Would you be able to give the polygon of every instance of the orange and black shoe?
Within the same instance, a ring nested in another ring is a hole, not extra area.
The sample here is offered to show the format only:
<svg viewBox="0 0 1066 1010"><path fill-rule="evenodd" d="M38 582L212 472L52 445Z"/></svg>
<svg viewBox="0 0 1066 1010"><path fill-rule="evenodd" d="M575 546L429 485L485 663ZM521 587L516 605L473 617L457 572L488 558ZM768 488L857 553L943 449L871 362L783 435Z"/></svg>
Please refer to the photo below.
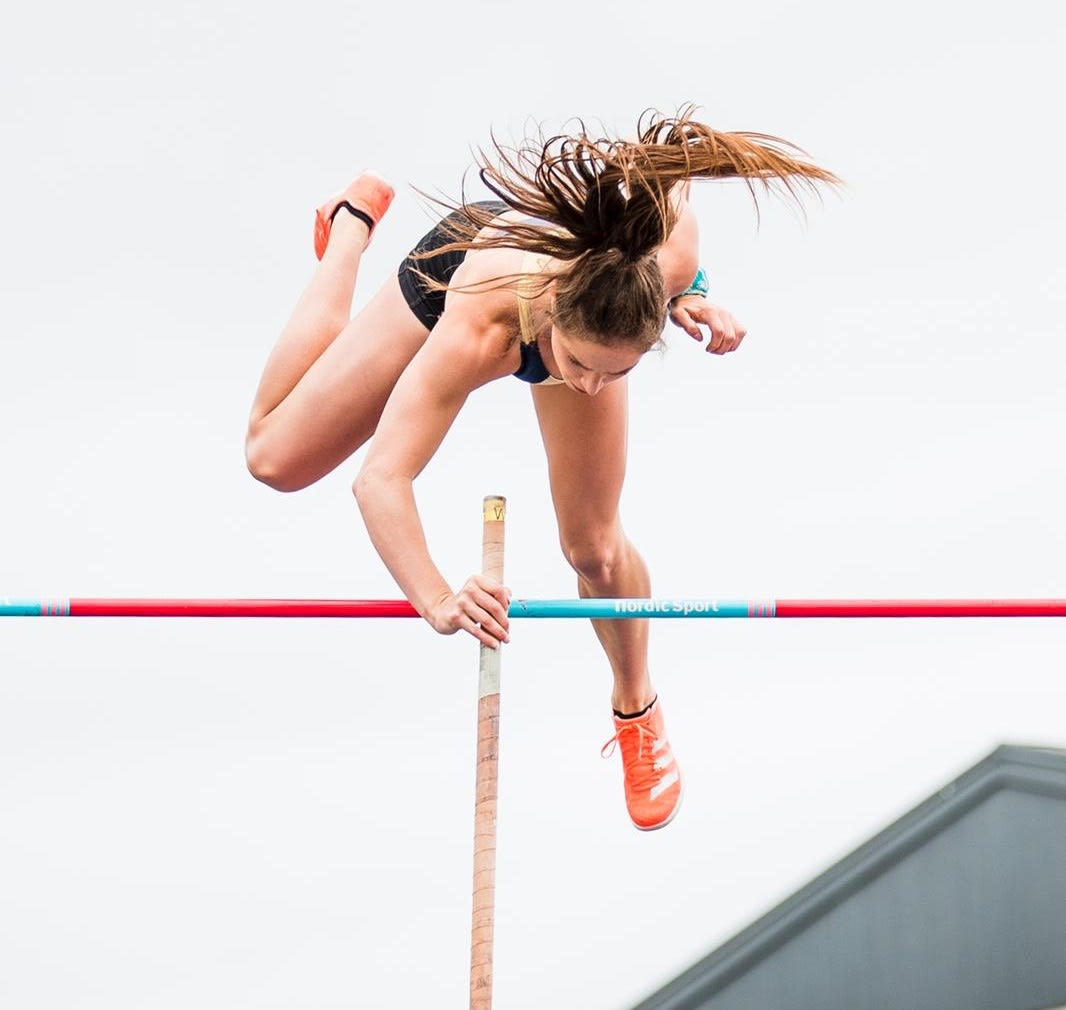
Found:
<svg viewBox="0 0 1066 1010"><path fill-rule="evenodd" d="M314 231L314 247L317 258L321 260L327 247L333 219L342 208L366 223L371 233L387 211L395 195L393 188L384 180L372 172L364 172L350 184L343 192L324 204L316 210Z"/></svg>
<svg viewBox="0 0 1066 1010"><path fill-rule="evenodd" d="M614 716L615 734L604 746L601 752L603 757L610 757L616 746L621 750L623 766L625 799L630 818L638 829L648 831L664 827L674 818L680 806L683 789L681 774L666 735L661 706L657 698L645 712L634 718Z"/></svg>

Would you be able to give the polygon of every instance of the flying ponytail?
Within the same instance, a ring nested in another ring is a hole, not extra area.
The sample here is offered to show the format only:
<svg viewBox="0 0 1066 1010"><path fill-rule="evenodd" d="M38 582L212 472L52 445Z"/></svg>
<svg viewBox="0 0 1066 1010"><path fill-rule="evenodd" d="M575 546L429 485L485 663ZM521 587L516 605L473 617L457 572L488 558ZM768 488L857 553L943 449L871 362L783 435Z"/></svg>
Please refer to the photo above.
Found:
<svg viewBox="0 0 1066 1010"><path fill-rule="evenodd" d="M477 159L480 178L489 190L524 218L518 221L498 221L494 213L464 199L447 208L463 212L451 223L452 241L433 252L477 248L516 248L562 262L543 282L555 281L557 323L579 327L591 336L655 343L665 321L666 294L654 255L678 223L678 187L689 180L739 178L746 182L758 212L759 191L777 192L798 203L820 183L834 184L839 181L832 173L806 160L799 148L779 138L759 133L717 131L693 119L695 108L686 105L675 118L647 111L638 122L636 141L592 137L579 119L576 133L529 140L511 149L492 139L492 155L480 150ZM495 287L515 282L515 277L505 277Z"/></svg>

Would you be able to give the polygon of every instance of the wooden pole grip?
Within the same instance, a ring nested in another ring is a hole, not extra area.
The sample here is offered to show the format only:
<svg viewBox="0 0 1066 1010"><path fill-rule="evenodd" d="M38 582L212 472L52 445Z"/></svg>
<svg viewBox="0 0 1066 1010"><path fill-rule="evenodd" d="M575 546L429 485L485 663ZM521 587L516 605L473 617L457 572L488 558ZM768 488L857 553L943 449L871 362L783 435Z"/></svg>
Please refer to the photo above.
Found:
<svg viewBox="0 0 1066 1010"><path fill-rule="evenodd" d="M500 649L480 645L477 748L470 988L470 1010L492 1010L494 914L500 685ZM500 582L504 579L505 498L498 496L487 496L483 503L483 532L482 573Z"/></svg>

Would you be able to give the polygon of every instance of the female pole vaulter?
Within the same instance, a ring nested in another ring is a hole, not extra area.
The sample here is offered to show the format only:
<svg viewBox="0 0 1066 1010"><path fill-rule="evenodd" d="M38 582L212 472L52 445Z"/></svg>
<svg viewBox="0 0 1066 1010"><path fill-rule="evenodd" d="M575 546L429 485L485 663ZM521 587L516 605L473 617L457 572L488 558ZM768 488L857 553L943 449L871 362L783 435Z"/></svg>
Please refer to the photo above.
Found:
<svg viewBox="0 0 1066 1010"><path fill-rule="evenodd" d="M698 262L698 228L688 197L691 180L740 178L799 199L800 191L837 180L787 142L762 134L714 131L686 108L675 117L646 113L638 124L636 139L595 138L578 122L575 132L480 153L480 176L497 200L456 203L358 314L350 314L361 259L394 196L390 184L367 172L316 211L314 239L319 264L267 361L252 409L246 443L248 467L257 479L278 490L293 491L314 483L370 442L353 490L372 542L402 591L427 622L442 635L463 631L493 647L508 640L509 589L477 574L454 589L432 561L413 497L413 482L436 451L471 391L489 382L520 380L530 387L544 445L562 552L576 573L581 597L649 597L649 570L623 530L618 506L626 467L627 375L660 340L667 318L716 355L735 351L746 331L730 312L707 301L708 281ZM621 749L627 810L636 828L659 829L675 817L682 796L681 774L666 737L663 714L649 674L647 620L593 621L613 675L614 736L603 752Z"/></svg>

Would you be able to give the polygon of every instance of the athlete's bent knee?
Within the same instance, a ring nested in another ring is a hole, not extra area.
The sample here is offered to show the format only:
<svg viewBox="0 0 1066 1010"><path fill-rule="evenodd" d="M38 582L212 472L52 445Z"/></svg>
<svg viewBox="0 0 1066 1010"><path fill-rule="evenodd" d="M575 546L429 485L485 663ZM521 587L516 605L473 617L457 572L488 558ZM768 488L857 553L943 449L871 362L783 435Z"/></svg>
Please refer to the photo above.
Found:
<svg viewBox="0 0 1066 1010"><path fill-rule="evenodd" d="M246 441L245 449L246 463L248 470L255 479L277 491L291 492L303 489L311 483L296 471L295 467L289 465L261 439L250 435Z"/></svg>

